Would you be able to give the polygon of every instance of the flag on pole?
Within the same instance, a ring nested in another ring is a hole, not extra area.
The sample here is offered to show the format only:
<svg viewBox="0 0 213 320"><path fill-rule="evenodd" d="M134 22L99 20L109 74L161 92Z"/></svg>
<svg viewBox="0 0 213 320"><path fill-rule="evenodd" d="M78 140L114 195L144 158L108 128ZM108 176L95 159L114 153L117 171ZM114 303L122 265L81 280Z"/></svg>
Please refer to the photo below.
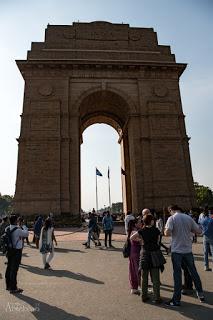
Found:
<svg viewBox="0 0 213 320"><path fill-rule="evenodd" d="M101 172L96 168L96 175L99 176L103 176Z"/></svg>
<svg viewBox="0 0 213 320"><path fill-rule="evenodd" d="M122 175L126 175L126 173L124 169L122 167L121 169L121 173Z"/></svg>
<svg viewBox="0 0 213 320"><path fill-rule="evenodd" d="M110 168L108 166L108 179L110 179Z"/></svg>

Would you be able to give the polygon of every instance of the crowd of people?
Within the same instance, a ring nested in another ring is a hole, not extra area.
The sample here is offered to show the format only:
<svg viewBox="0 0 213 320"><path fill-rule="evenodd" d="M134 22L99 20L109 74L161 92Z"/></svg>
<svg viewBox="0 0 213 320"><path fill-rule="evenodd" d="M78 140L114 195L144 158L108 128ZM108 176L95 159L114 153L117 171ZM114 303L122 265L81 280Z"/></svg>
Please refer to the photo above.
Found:
<svg viewBox="0 0 213 320"><path fill-rule="evenodd" d="M205 299L201 280L197 271L192 250L192 243L196 241L196 235L203 235L204 271L212 271L209 262L209 255L213 253L213 211L206 209L202 211L197 220L193 217L191 212L187 213L175 204L168 207L169 218L166 220L160 215L147 208L143 209L140 215L135 216L132 212L128 212L125 218L124 224L126 236L130 244L129 263L129 281L131 294L141 295L142 301L146 302L150 299L149 278L152 284L152 294L153 302L157 304L162 303L160 292L161 287L160 274L167 268L165 256L171 254L171 258L173 270L174 289L173 294L170 300L164 303L168 306L176 307L180 306L181 295L191 293L194 285L199 301L204 303ZM24 291L17 286L17 274L21 260L24 241L29 245L29 231L23 219L16 215L11 215L8 222L8 217L3 218L0 227L0 246L4 248L7 239L7 248L5 249L7 260L7 264L5 276L6 288L13 294L20 293ZM49 269L52 260L54 256L54 247L57 243L54 233L54 226L53 215L51 214L45 219L40 215L35 218L33 229L34 233L33 242L42 255L42 263L44 269ZM109 211L104 212L101 222L99 221L95 212L89 212L87 240L83 244L87 250L91 247L91 241L96 246L102 246L100 239L101 227L104 233L104 249L113 248L112 241L112 235L114 224L112 217ZM169 247L162 243L163 236L170 237L171 241ZM182 285L182 272L184 278L184 282ZM164 250L164 256L161 250L161 246Z"/></svg>
<svg viewBox="0 0 213 320"><path fill-rule="evenodd" d="M21 263L22 254L25 238L28 245L30 245L29 238L28 240L29 233L28 229L25 223L23 218L18 215L13 214L9 217L4 217L0 225L0 248L2 252L6 255L7 260L8 261L4 263L7 265L5 274L6 288L11 294L15 294L23 292L23 290L17 286L17 275L19 267ZM42 260L44 269L50 269L50 262L53 258L54 254L54 241L57 246L57 242L54 234L53 219L51 213L44 221L42 216L37 216L34 222L34 234L33 241L40 252L42 256Z"/></svg>
<svg viewBox="0 0 213 320"><path fill-rule="evenodd" d="M94 242L95 246L101 246L101 243L99 238L100 236L101 229L99 224L98 223L98 218L94 210L93 212L89 212L88 221L88 234L87 241L82 244L86 246L84 247L88 249L90 248L90 243L91 239ZM111 215L109 211L104 211L102 217L101 222L105 237L104 238L104 246L107 250L107 247L113 247L112 242L112 234L114 222Z"/></svg>
<svg viewBox="0 0 213 320"><path fill-rule="evenodd" d="M203 235L204 261L204 271L213 271L209 266L209 253L213 255L213 211L205 209L201 213L197 223L191 215L184 212L181 208L176 205L172 205L168 207L169 217L165 225L160 215L152 214L149 208L144 209L140 215L136 217L130 212L126 215L125 222L125 229L127 237L130 241L129 268L129 281L132 294L141 295L143 302L147 302L150 298L148 294L148 280L150 275L153 288L153 303L159 303L163 302L160 296L160 272L164 271L166 261L160 249L163 246L167 255L171 252L171 258L173 269L174 291L170 300L164 303L168 306L176 307L180 306L181 294L186 294L192 291L194 283L198 299L203 303L205 300L201 280L196 268L192 251L192 245L195 235ZM163 234L171 238L171 243L169 247L165 246L162 242L162 238ZM182 286L182 270L184 277L184 283Z"/></svg>

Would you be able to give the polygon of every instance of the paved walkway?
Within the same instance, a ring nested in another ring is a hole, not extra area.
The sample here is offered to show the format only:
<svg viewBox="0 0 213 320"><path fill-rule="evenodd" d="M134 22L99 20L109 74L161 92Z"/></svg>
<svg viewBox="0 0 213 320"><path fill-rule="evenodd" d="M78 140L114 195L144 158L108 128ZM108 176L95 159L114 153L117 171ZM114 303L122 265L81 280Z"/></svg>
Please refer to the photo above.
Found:
<svg viewBox="0 0 213 320"><path fill-rule="evenodd" d="M41 265L41 254L33 247L25 246L22 262L18 276L18 283L24 290L23 294L14 297L5 290L4 280L0 280L0 320L7 320L11 319L26 320L36 319L41 320L111 320L174 320L186 319L205 320L212 319L213 309L213 272L203 272L202 243L194 244L196 264L200 274L206 294L207 302L202 305L195 296L183 296L181 308L169 309L163 305L157 306L151 303L143 304L139 296L130 295L128 280L128 259L123 259L121 251L124 238L122 234L113 235L115 249L108 249L96 248L86 249L81 244L86 238L86 232L77 232L76 228L56 231L58 245L52 265L54 270L42 270ZM161 293L164 300L170 298L172 293L172 271L170 257L168 257L165 270L161 277L162 286ZM4 263L5 258L0 255L0 270L4 273L5 267ZM123 230L115 230L121 234Z"/></svg>

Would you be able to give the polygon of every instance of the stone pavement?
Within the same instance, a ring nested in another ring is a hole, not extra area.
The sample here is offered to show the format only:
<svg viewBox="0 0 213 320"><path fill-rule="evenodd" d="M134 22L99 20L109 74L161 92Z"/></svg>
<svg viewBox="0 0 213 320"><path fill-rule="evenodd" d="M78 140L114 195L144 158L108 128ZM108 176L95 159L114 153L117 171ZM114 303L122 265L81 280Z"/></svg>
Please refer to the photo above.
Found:
<svg viewBox="0 0 213 320"><path fill-rule="evenodd" d="M128 260L122 257L121 249L123 245L124 236L121 230L116 230L119 234L113 235L115 249L106 249L98 248L85 249L82 243L86 238L86 232L79 232L75 229L56 230L58 244L52 264L53 270L42 270L41 255L34 247L25 247L21 266L18 275L19 286L24 289L23 294L15 296L5 290L4 280L0 280L0 320L29 320L33 319L42 320L109 320L136 320L140 319L157 320L169 320L184 319L205 320L212 319L213 309L213 272L204 272L203 268L201 239L199 237L199 243L194 245L196 264L200 274L206 294L207 302L201 304L195 296L183 296L181 308L168 308L163 305L155 305L151 303L142 303L141 298L130 294L128 279ZM161 295L164 300L170 298L173 290L172 271L170 257L168 257L164 272L161 277L162 288ZM0 256L0 269L3 274L5 270L4 257Z"/></svg>

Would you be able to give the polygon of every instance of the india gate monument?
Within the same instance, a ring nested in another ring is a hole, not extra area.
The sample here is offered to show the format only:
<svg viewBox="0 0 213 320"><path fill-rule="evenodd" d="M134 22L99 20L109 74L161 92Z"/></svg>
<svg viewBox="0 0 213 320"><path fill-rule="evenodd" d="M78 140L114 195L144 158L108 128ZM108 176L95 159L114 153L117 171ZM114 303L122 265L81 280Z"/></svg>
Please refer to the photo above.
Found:
<svg viewBox="0 0 213 320"><path fill-rule="evenodd" d="M122 166L125 173L122 177L122 187L124 211L130 210L135 214L145 207L153 208L159 210L171 203L176 203L187 209L195 205L195 199L189 149L189 139L186 132L179 87L179 79L186 67L186 64L176 62L175 55L171 53L169 46L158 44L156 32L151 28L141 28L131 27L127 24L117 24L99 21L88 23L74 23L70 25L47 25L44 42L33 42L26 60L18 60L17 65L25 81L23 112L21 116L21 130L18 142L19 146L16 188L14 202L16 211L23 215L46 214L52 212L56 215L68 215L78 220L81 206L81 194L80 149L83 131L92 124L101 123L110 125L118 132Z"/></svg>

